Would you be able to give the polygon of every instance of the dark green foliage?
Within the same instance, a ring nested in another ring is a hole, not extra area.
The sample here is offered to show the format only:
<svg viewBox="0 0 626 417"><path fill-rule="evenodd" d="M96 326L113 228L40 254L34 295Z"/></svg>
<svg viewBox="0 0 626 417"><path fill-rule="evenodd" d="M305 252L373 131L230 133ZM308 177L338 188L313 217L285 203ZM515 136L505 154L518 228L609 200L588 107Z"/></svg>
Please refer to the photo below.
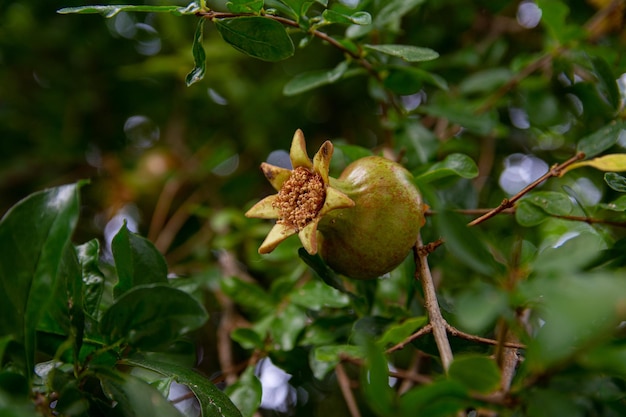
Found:
<svg viewBox="0 0 626 417"><path fill-rule="evenodd" d="M0 223L0 416L194 416L192 407L176 407L189 398L204 417L282 414L306 416L405 416L620 416L626 414L625 281L626 179L623 2L543 0L539 1L395 0L269 0L195 1L188 4L85 5L54 2L11 2L0 7L0 189L3 217ZM272 191L257 167L273 151L286 149L295 128L304 129L310 154L327 138L336 144L330 174L336 177L346 165L363 156L384 155L398 160L412 172L430 210L416 252L383 278L359 282L340 275L290 237L266 257L256 253L271 224L243 217L247 208ZM260 410L272 393L258 364L270 361L288 374L282 387L291 394L274 410ZM434 308L442 312L453 357L448 359L434 332ZM522 5L542 11L537 26L523 27ZM425 303L427 274L436 281L436 302ZM103 226L116 214L129 220L112 232ZM178 399L171 396L177 383L191 390ZM539 159L546 164L534 172L529 167Z"/></svg>

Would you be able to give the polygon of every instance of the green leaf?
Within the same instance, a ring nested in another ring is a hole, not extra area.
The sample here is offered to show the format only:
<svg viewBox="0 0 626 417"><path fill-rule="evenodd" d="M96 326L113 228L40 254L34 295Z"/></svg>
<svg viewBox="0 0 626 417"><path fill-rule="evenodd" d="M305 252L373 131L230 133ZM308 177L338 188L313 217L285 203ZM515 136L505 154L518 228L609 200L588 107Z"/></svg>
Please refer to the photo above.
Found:
<svg viewBox="0 0 626 417"><path fill-rule="evenodd" d="M561 269L560 275L540 275L523 289L523 293L526 298L541 303L537 313L546 323L539 329L536 336L528 343L527 358L529 369L540 372L566 360L609 337L621 320L620 307L626 303L626 288L623 283L623 274L591 274L579 275L563 273ZM576 253L572 252L571 259L574 260Z"/></svg>
<svg viewBox="0 0 626 417"><path fill-rule="evenodd" d="M613 146L621 138L626 137L626 120L621 120L617 121L614 121L593 133L580 140L578 144L578 151L584 153L587 158L593 157L603 152Z"/></svg>
<svg viewBox="0 0 626 417"><path fill-rule="evenodd" d="M123 410L130 416L179 417L183 417L180 411L173 406L159 391L149 384L134 376L113 370L106 371L99 368L96 374L99 378L104 391L116 404L116 408Z"/></svg>
<svg viewBox="0 0 626 417"><path fill-rule="evenodd" d="M118 277L118 282L114 289L114 296L118 297L127 291L137 286L146 284L167 283L167 265L164 258L149 240L129 231L125 222L113 239L111 246Z"/></svg>
<svg viewBox="0 0 626 417"><path fill-rule="evenodd" d="M290 10L292 14L296 21L300 21L301 18L305 16L308 10L314 2L310 0L278 0L287 6ZM324 5L323 2L318 0L317 2L322 3L326 8L327 4Z"/></svg>
<svg viewBox="0 0 626 417"><path fill-rule="evenodd" d="M541 23L546 26L552 38L563 44L581 37L585 36L585 31L579 26L567 24L566 19L570 11L568 6L560 0L538 0L537 3L542 12Z"/></svg>
<svg viewBox="0 0 626 417"><path fill-rule="evenodd" d="M605 209L619 212L623 212L626 211L626 195L622 195L610 203L603 204L605 203L600 204L600 208L601 207ZM606 178L606 174L605 177L605 181L607 181ZM625 186L625 191L626 189L626 184Z"/></svg>
<svg viewBox="0 0 626 417"><path fill-rule="evenodd" d="M391 44L375 45L365 44L364 48L372 51L376 51L388 55L398 57L408 62L420 62L433 60L439 57L439 54L434 50L427 48L409 45Z"/></svg>
<svg viewBox="0 0 626 417"><path fill-rule="evenodd" d="M365 397L372 408L378 415L389 416L395 415L395 411L394 393L389 383L389 369L387 361L381 349L372 343L368 343L365 347L366 355L366 367L363 368L361 380L363 390Z"/></svg>
<svg viewBox="0 0 626 417"><path fill-rule="evenodd" d="M258 14L263 8L264 4L264 0L234 0L226 3L227 8L233 13L247 13Z"/></svg>
<svg viewBox="0 0 626 417"><path fill-rule="evenodd" d="M614 190L622 193L626 192L626 178L623 176L613 172L609 172L604 175L604 179L608 186Z"/></svg>
<svg viewBox="0 0 626 417"><path fill-rule="evenodd" d="M224 392L228 395L233 403L240 411L243 417L253 417L261 404L262 388L260 381L254 374L255 368L254 366L249 366L240 376L237 382L227 387Z"/></svg>
<svg viewBox="0 0 626 417"><path fill-rule="evenodd" d="M194 68L186 75L186 85L189 86L203 79L206 71L206 53L203 46L203 31L205 19L200 18L197 25L192 46L192 53L194 61Z"/></svg>
<svg viewBox="0 0 626 417"><path fill-rule="evenodd" d="M469 103L462 100L446 101L441 103L436 103L420 106L420 110L429 115L447 120L480 135L488 135L497 127L497 121L495 113L491 112L477 114Z"/></svg>
<svg viewBox="0 0 626 417"><path fill-rule="evenodd" d="M339 150L345 159L347 164L361 158L373 155L373 152L369 149L357 145L337 144L335 146L335 150Z"/></svg>
<svg viewBox="0 0 626 417"><path fill-rule="evenodd" d="M290 299L292 303L313 310L320 310L325 307L330 308L340 308L349 305L350 299L348 296L333 288L328 286L321 282L316 280L313 280L298 288L290 294Z"/></svg>
<svg viewBox="0 0 626 417"><path fill-rule="evenodd" d="M329 23L352 24L363 25L367 25L371 24L372 20L371 16L368 12L360 11L356 12L351 15L343 14L331 9L327 9L323 12L322 16L325 21Z"/></svg>
<svg viewBox="0 0 626 417"><path fill-rule="evenodd" d="M507 68L500 68L492 68L484 70L471 74L460 83L459 88L460 92L464 94L489 93L496 90L510 80L513 76L512 72Z"/></svg>
<svg viewBox="0 0 626 417"><path fill-rule="evenodd" d="M494 278L498 275L501 268L496 263L492 255L487 248L483 239L476 228L469 228L462 218L454 213L445 211L438 214L434 217L436 227L440 234L445 240L446 244L445 246L454 256L458 260L474 270L486 276Z"/></svg>
<svg viewBox="0 0 626 417"><path fill-rule="evenodd" d="M619 89L616 80L617 79L611 67L605 59L599 56L591 56L591 61L594 70L599 82L598 87L601 91L611 106L611 108L616 112L619 108L621 99Z"/></svg>
<svg viewBox="0 0 626 417"><path fill-rule="evenodd" d="M344 286L341 280L337 275L324 261L319 254L311 255L303 248L299 248L298 254L305 263L314 270L317 275L329 286L338 290L343 293L353 296Z"/></svg>
<svg viewBox="0 0 626 417"><path fill-rule="evenodd" d="M297 338L305 327L308 321L305 311L293 304L290 304L276 312L269 331L275 344L279 345L281 350L288 351L292 350L296 345Z"/></svg>
<svg viewBox="0 0 626 417"><path fill-rule="evenodd" d="M441 380L428 384L419 386L409 391L400 398L400 408L402 417L407 417L421 415L432 417L447 417L457 415L459 411L468 408L471 404L467 390L463 385L456 381L452 380Z"/></svg>
<svg viewBox="0 0 626 417"><path fill-rule="evenodd" d="M150 360L138 355L123 360L122 363L130 365L142 367L172 378L177 382L187 386L193 391L201 406L203 417L242 417L240 412L231 401L226 394L221 391L205 377L188 368L173 364Z"/></svg>
<svg viewBox="0 0 626 417"><path fill-rule="evenodd" d="M425 316L419 316L404 320L403 322L391 325L387 328L382 336L377 341L378 346L385 348L390 345L395 345L406 339L415 332L427 324L428 320Z"/></svg>
<svg viewBox="0 0 626 417"><path fill-rule="evenodd" d="M497 365L493 359L483 356L468 355L464 356L456 356L449 369L448 373L448 377L463 384L467 389L484 393L488 393L497 390L500 384L500 372Z"/></svg>
<svg viewBox="0 0 626 417"><path fill-rule="evenodd" d="M75 184L61 186L32 194L12 207L0 221L0 335L9 335L24 347L26 369L24 373L30 378L32 374L34 363L36 327L48 305L56 284L56 280L79 215L79 189L84 183L80 182Z"/></svg>
<svg viewBox="0 0 626 417"><path fill-rule="evenodd" d="M97 319L101 299L104 288L104 276L99 267L100 248L98 239L94 239L82 245L76 246L76 252L82 272L83 288L83 307L87 315Z"/></svg>
<svg viewBox="0 0 626 417"><path fill-rule="evenodd" d="M533 268L536 272L544 274L555 273L563 274L579 270L586 266L598 255L600 251L606 248L606 244L600 236L586 232L573 237L556 247L548 247L539 253L533 263Z"/></svg>
<svg viewBox="0 0 626 417"><path fill-rule="evenodd" d="M252 329L248 328L238 328L233 330L230 335L233 341L239 343L243 348L248 349L263 349L264 342L261 335Z"/></svg>
<svg viewBox="0 0 626 417"><path fill-rule="evenodd" d="M186 15L192 15L200 10L195 1L186 6L188 7L183 7L171 5L164 5L160 6L156 5L102 5L86 6L70 7L59 9L56 13L63 14L100 14L108 19L115 16L121 12L135 12L158 13L170 13L177 16Z"/></svg>
<svg viewBox="0 0 626 417"><path fill-rule="evenodd" d="M271 62L278 61L288 58L294 54L294 46L292 41L282 24L274 20L268 18L256 16L242 17L218 20L214 21L219 32L224 40L236 49L252 57Z"/></svg>
<svg viewBox="0 0 626 417"><path fill-rule="evenodd" d="M541 223L551 216L549 215L562 216L570 214L573 208L570 198L563 193L548 191L539 191L532 193L520 200L516 207L516 211L515 215L517 221L520 225L530 227Z"/></svg>
<svg viewBox="0 0 626 417"><path fill-rule="evenodd" d="M329 372L333 370L340 361L343 356L348 356L354 358L363 358L365 355L365 351L362 346L348 345L329 345L327 346L320 346L313 349L310 354L309 363L315 377L320 380L324 378Z"/></svg>
<svg viewBox="0 0 626 417"><path fill-rule="evenodd" d="M586 353L579 358L578 362L586 368L591 368L610 375L614 375L622 377L626 377L626 346L622 345L602 345Z"/></svg>
<svg viewBox="0 0 626 417"><path fill-rule="evenodd" d="M422 4L425 0L392 0L387 2L374 19L374 25L380 28L388 25L395 26L399 25L401 18L416 7Z"/></svg>
<svg viewBox="0 0 626 417"><path fill-rule="evenodd" d="M290 80L283 88L283 94L290 96L296 95L325 85L331 84L342 78L348 68L348 61L343 61L331 70L323 70L300 73Z"/></svg>
<svg viewBox="0 0 626 417"><path fill-rule="evenodd" d="M428 183L438 179L453 176L458 176L469 179L474 178L478 176L478 168L475 162L468 156L463 154L456 153L448 155L443 161L434 164L425 172L416 177L416 181L420 183Z"/></svg>
<svg viewBox="0 0 626 417"><path fill-rule="evenodd" d="M496 320L506 311L508 304L508 299L506 294L501 290L486 284L480 284L469 289L463 292L459 295L455 304L456 308L456 317L461 328L475 334L481 334L493 327Z"/></svg>
<svg viewBox="0 0 626 417"><path fill-rule="evenodd" d="M50 302L39 323L38 330L65 336L72 341L74 359L78 360L78 354L82 345L85 322L85 317L83 305L83 284L81 271L73 244L67 244L62 261L59 266L59 270Z"/></svg>
<svg viewBox="0 0 626 417"><path fill-rule="evenodd" d="M412 70L416 68L408 67L390 67L383 81L384 87L396 94L401 95L410 95L419 92L422 88L424 80L421 73Z"/></svg>
<svg viewBox="0 0 626 417"><path fill-rule="evenodd" d="M274 310L276 306L272 299L258 284L244 281L239 278L233 277L229 277L220 281L222 291L237 303L242 306L244 310L263 315L268 313Z"/></svg>
<svg viewBox="0 0 626 417"><path fill-rule="evenodd" d="M132 288L117 299L113 305L104 313L101 322L101 332L108 337L109 342L123 341L136 348L151 349L158 349L168 345L183 335L202 326L209 316L199 302L187 293L163 284L152 284Z"/></svg>

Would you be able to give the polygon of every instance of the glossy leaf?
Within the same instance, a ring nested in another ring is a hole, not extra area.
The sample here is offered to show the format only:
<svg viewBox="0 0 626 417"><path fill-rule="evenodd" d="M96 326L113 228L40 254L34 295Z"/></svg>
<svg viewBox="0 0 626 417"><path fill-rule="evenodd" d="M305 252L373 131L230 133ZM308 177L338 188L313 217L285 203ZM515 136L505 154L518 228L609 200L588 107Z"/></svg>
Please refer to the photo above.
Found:
<svg viewBox="0 0 626 417"><path fill-rule="evenodd" d="M377 344L382 348L386 348L390 345L395 345L403 341L422 327L427 324L428 320L425 316L419 316L406 319L400 323L390 325L385 331L383 335L377 340Z"/></svg>
<svg viewBox="0 0 626 417"><path fill-rule="evenodd" d="M249 13L258 14L262 9L264 5L264 0L233 0L226 3L227 8L233 13Z"/></svg>
<svg viewBox="0 0 626 417"><path fill-rule="evenodd" d="M622 193L626 192L626 177L613 172L609 172L604 175L604 179L608 186L614 190Z"/></svg>
<svg viewBox="0 0 626 417"><path fill-rule="evenodd" d="M478 176L478 168L475 162L468 156L463 154L456 153L448 155L443 161L434 164L424 173L416 177L416 181L420 183L428 183L435 180L451 176L458 176L464 178L471 179Z"/></svg>
<svg viewBox="0 0 626 417"><path fill-rule="evenodd" d="M326 307L329 308L340 308L349 305L350 300L348 296L333 288L328 286L321 282L316 280L307 282L305 285L294 290L290 297L291 302L300 306L313 310L319 310Z"/></svg>
<svg viewBox="0 0 626 417"><path fill-rule="evenodd" d="M148 359L141 356L137 355L122 361L123 363L134 366L138 366L161 374L172 378L177 382L187 386L193 391L201 406L203 417L241 417L241 413L230 400L227 395L220 390L207 378L195 372L194 370L177 365Z"/></svg>
<svg viewBox="0 0 626 417"><path fill-rule="evenodd" d="M164 258L150 241L128 230L125 222L113 239L111 245L118 277L118 282L114 289L115 296L118 297L127 291L137 286L146 284L167 283L167 265Z"/></svg>
<svg viewBox="0 0 626 417"><path fill-rule="evenodd" d="M458 412L468 408L471 404L467 390L462 384L454 380L441 380L425 385L420 385L403 395L400 399L400 416L407 417L421 415L432 417L447 417L457 415Z"/></svg>
<svg viewBox="0 0 626 417"><path fill-rule="evenodd" d="M435 51L429 48L414 46L410 45L390 44L374 45L367 44L363 46L369 50L378 52L400 58L408 62L416 62L429 61L438 58L439 54Z"/></svg>
<svg viewBox="0 0 626 417"><path fill-rule="evenodd" d="M183 335L201 326L206 322L208 315L200 303L187 293L163 284L154 284L135 287L121 295L115 302L104 314L101 321L101 332L113 343L121 341L146 350L157 349L168 345Z"/></svg>
<svg viewBox="0 0 626 417"><path fill-rule="evenodd" d="M187 7L183 7L170 5L100 5L87 6L69 7L60 9L56 12L62 14L100 14L107 18L115 17L119 12L134 12L157 13L170 13L178 16L185 15L195 14L199 9L196 2L192 2Z"/></svg>
<svg viewBox="0 0 626 417"><path fill-rule="evenodd" d="M38 330L65 336L72 341L74 359L77 360L82 344L85 325L85 316L83 304L83 284L81 270L73 244L68 244L65 251L61 262L50 302L39 323Z"/></svg>
<svg viewBox="0 0 626 417"><path fill-rule="evenodd" d="M450 366L448 374L450 378L463 384L468 390L477 391L483 393L489 393L497 390L500 384L500 372L497 365L493 359L484 356L473 355L469 356L456 356Z"/></svg>
<svg viewBox="0 0 626 417"><path fill-rule="evenodd" d="M136 416L173 417L183 417L180 411L173 406L158 390L149 384L134 376L111 370L108 372L100 369L97 375L101 382L103 389L116 404L116 406L126 411L129 415Z"/></svg>
<svg viewBox="0 0 626 417"><path fill-rule="evenodd" d="M194 61L194 68L186 75L186 85L189 86L203 79L206 71L206 53L203 44L203 34L205 19L200 18L197 25L192 46L192 54Z"/></svg>
<svg viewBox="0 0 626 417"><path fill-rule="evenodd" d="M578 144L578 151L584 153L587 158L593 157L603 152L613 146L621 138L626 137L626 120L617 120L619 121L614 121L593 133L580 140Z"/></svg>
<svg viewBox="0 0 626 417"><path fill-rule="evenodd" d="M261 404L262 388L260 381L255 375L255 366L249 366L240 376L236 383L227 387L225 392L244 417L253 417Z"/></svg>
<svg viewBox="0 0 626 417"><path fill-rule="evenodd" d="M267 61L279 61L288 58L294 54L294 46L292 41L285 29L279 22L264 17L250 16L219 20L215 21L216 26L221 35L224 40L236 49L243 53L255 58Z"/></svg>
<svg viewBox="0 0 626 417"><path fill-rule="evenodd" d="M100 248L98 239L94 239L82 245L76 246L76 252L82 273L83 287L83 300L85 313L97 319L101 299L104 287L104 276L99 267Z"/></svg>
<svg viewBox="0 0 626 417"><path fill-rule="evenodd" d="M348 68L348 61L343 61L331 70L325 70L306 72L299 74L288 82L283 89L283 94L290 96L296 95L325 85L331 84L341 79Z"/></svg>
<svg viewBox="0 0 626 417"><path fill-rule="evenodd" d="M547 219L551 215L561 216L570 214L573 208L570 198L563 193L548 191L534 192L521 200L517 203L515 216L517 221L520 225L530 227L541 223Z"/></svg>
<svg viewBox="0 0 626 417"><path fill-rule="evenodd" d="M362 11L356 12L350 15L340 13L334 10L330 9L326 9L322 14L323 19L328 23L352 24L361 25L367 25L371 24L372 20L371 16L369 13Z"/></svg>
<svg viewBox="0 0 626 417"><path fill-rule="evenodd" d="M56 279L79 214L79 190L83 183L78 183L54 188L32 194L12 207L0 221L0 334L13 336L13 340L24 346L26 370L25 374L31 377L34 364L35 344L35 330L49 302L56 284Z"/></svg>

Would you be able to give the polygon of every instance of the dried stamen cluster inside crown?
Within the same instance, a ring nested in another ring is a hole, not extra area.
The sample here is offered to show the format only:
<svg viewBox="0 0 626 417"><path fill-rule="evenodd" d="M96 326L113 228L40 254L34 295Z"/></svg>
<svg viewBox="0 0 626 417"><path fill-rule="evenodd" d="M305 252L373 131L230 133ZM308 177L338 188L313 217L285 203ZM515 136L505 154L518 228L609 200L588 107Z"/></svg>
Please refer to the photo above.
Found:
<svg viewBox="0 0 626 417"><path fill-rule="evenodd" d="M303 228L315 218L323 206L325 199L325 186L321 176L304 167L296 167L287 181L284 182L273 205L279 210L280 216L277 222L292 227L299 231Z"/></svg>

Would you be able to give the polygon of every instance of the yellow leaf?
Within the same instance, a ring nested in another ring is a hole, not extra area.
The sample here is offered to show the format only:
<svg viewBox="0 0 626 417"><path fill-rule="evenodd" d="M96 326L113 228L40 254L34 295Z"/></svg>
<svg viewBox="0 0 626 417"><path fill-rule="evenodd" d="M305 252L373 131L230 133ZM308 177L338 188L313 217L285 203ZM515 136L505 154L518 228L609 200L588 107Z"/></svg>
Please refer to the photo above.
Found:
<svg viewBox="0 0 626 417"><path fill-rule="evenodd" d="M605 172L619 172L626 171L626 154L611 154L584 161L578 162L571 165L562 170L560 175L563 176L567 172L580 167L589 166Z"/></svg>

